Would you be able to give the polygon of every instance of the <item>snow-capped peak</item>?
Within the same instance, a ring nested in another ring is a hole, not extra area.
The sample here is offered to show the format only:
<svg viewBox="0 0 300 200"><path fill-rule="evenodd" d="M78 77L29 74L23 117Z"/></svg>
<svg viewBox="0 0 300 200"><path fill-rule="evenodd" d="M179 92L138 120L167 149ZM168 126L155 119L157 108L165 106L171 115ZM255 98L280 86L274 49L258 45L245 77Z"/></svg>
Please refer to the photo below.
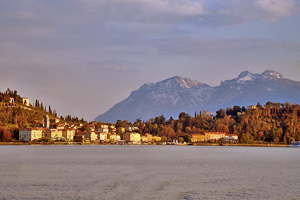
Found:
<svg viewBox="0 0 300 200"><path fill-rule="evenodd" d="M239 79L249 76L254 75L252 73L248 71L245 71L239 74L241 75L238 76L238 80Z"/></svg>
<svg viewBox="0 0 300 200"><path fill-rule="evenodd" d="M186 88L190 88L198 85L201 84L201 83L195 80L194 80L187 78L178 77L177 80L179 83L181 87Z"/></svg>
<svg viewBox="0 0 300 200"><path fill-rule="evenodd" d="M255 78L254 74L248 71L245 71L243 72L238 76L237 83L243 83L247 81L253 81L254 77Z"/></svg>
<svg viewBox="0 0 300 200"><path fill-rule="evenodd" d="M283 78L283 75L280 73L273 70L268 70L264 71L261 75L265 78Z"/></svg>

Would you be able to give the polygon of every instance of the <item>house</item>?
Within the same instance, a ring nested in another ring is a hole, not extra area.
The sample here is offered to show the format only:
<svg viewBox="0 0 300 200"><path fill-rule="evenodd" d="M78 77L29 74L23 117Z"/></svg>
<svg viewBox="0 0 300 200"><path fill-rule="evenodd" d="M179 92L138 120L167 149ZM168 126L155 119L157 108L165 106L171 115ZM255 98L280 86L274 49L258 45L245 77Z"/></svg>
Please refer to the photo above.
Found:
<svg viewBox="0 0 300 200"><path fill-rule="evenodd" d="M44 130L43 138L53 140L61 140L63 136L63 131L61 130L53 129L49 129L45 131Z"/></svg>
<svg viewBox="0 0 300 200"><path fill-rule="evenodd" d="M137 127L132 126L128 126L126 127L129 132L136 131L140 129Z"/></svg>
<svg viewBox="0 0 300 200"><path fill-rule="evenodd" d="M152 138L153 138L151 134L147 133L145 133L146 138L147 136L148 142L152 142Z"/></svg>
<svg viewBox="0 0 300 200"><path fill-rule="evenodd" d="M232 134L226 134L224 138L225 141L233 142L237 142L238 140L238 135Z"/></svg>
<svg viewBox="0 0 300 200"><path fill-rule="evenodd" d="M97 139L101 142L105 142L107 140L107 136L108 134L101 132L96 132L97 136Z"/></svg>
<svg viewBox="0 0 300 200"><path fill-rule="evenodd" d="M40 128L26 128L28 129L24 129L20 131L19 132L19 140L28 141L30 141L42 139L43 133L42 129Z"/></svg>
<svg viewBox="0 0 300 200"><path fill-rule="evenodd" d="M97 129L99 130L97 131L102 132L108 134L109 133L109 129L108 125L105 125L103 124L99 126L101 127Z"/></svg>
<svg viewBox="0 0 300 200"><path fill-rule="evenodd" d="M118 127L118 132L121 133L125 133L126 129L123 127Z"/></svg>
<svg viewBox="0 0 300 200"><path fill-rule="evenodd" d="M144 143L148 143L149 141L148 142L148 137L146 136L141 136L141 141Z"/></svg>
<svg viewBox="0 0 300 200"><path fill-rule="evenodd" d="M29 98L25 97L23 97L22 100L24 105L29 106L30 106Z"/></svg>
<svg viewBox="0 0 300 200"><path fill-rule="evenodd" d="M163 139L161 137L157 136L152 136L152 141L155 142L159 142Z"/></svg>
<svg viewBox="0 0 300 200"><path fill-rule="evenodd" d="M202 142L206 141L206 137L205 134L191 134L192 137L191 140L192 143L198 142Z"/></svg>
<svg viewBox="0 0 300 200"><path fill-rule="evenodd" d="M60 122L60 119L58 118L53 118L55 119L51 119L50 122L52 124L56 124Z"/></svg>
<svg viewBox="0 0 300 200"><path fill-rule="evenodd" d="M63 137L68 141L73 141L76 134L76 129L73 129L67 128L63 130Z"/></svg>
<svg viewBox="0 0 300 200"><path fill-rule="evenodd" d="M124 136L124 140L127 142L137 143L135 144L140 143L141 140L140 135L139 133L125 133Z"/></svg>
<svg viewBox="0 0 300 200"><path fill-rule="evenodd" d="M118 139L117 135L118 136L117 134L109 134L108 133L107 138L110 142L116 142Z"/></svg>
<svg viewBox="0 0 300 200"><path fill-rule="evenodd" d="M253 105L249 105L251 106L247 106L247 110L250 110L257 109L257 107Z"/></svg>
<svg viewBox="0 0 300 200"><path fill-rule="evenodd" d="M221 132L206 132L204 133L205 137L205 141L214 140L220 140L220 139L225 137L225 133Z"/></svg>
<svg viewBox="0 0 300 200"><path fill-rule="evenodd" d="M89 131L95 131L95 125L93 124L89 124L86 126Z"/></svg>
<svg viewBox="0 0 300 200"><path fill-rule="evenodd" d="M14 98L12 97L10 97L9 103L12 104L14 104Z"/></svg>
<svg viewBox="0 0 300 200"><path fill-rule="evenodd" d="M80 138L81 137L83 138L83 142L91 141L95 141L94 142L98 140L98 135L94 132L96 131L78 131L76 134L76 139Z"/></svg>

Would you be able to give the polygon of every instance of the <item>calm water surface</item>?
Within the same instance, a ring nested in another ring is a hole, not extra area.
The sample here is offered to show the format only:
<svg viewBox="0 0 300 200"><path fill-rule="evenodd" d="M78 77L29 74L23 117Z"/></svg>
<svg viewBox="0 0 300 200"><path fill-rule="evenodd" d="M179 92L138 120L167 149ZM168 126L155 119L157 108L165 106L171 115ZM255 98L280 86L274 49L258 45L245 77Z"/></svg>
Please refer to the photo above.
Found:
<svg viewBox="0 0 300 200"><path fill-rule="evenodd" d="M274 148L252 147L210 147L188 146L0 146L0 199L299 199L300 191L300 148Z"/></svg>

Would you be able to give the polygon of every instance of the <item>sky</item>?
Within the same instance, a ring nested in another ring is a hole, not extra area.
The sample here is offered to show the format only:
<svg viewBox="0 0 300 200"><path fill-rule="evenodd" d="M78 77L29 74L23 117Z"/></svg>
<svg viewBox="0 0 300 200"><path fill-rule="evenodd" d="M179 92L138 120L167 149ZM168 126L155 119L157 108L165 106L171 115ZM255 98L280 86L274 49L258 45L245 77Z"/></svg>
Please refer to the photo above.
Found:
<svg viewBox="0 0 300 200"><path fill-rule="evenodd" d="M0 8L0 90L4 91L8 88L18 91L21 96L30 98L32 104L38 99L46 105L50 105L60 115L65 116L69 114L91 121L98 115L103 113L117 103L127 98L133 90L137 90L143 83L156 82L175 76L187 77L214 86L219 85L221 81L235 78L243 71L248 70L254 73L261 73L267 69L278 71L286 78L300 81L300 0L50 0L1 0Z"/></svg>

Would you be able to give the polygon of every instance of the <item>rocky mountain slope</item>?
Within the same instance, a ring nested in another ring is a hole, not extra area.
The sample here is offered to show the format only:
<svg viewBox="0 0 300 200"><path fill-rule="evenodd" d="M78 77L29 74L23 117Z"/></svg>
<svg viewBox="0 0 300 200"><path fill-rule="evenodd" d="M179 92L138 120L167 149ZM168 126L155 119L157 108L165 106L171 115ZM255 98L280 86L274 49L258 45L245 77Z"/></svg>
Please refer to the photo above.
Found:
<svg viewBox="0 0 300 200"><path fill-rule="evenodd" d="M112 122L116 122L116 120L128 120L132 122L139 118L146 120L162 114L167 118L171 116L177 118L180 112L186 112L193 116L195 111L206 110L214 112L221 108L231 107L235 105L245 106L250 105L255 105L259 102L264 105L267 101L278 102L300 103L300 82L283 78L282 74L271 70L268 70L260 74L256 74L248 71L243 72L235 79L223 81L219 86L213 87L188 78L183 78L178 76L155 83L149 83L142 86L137 90L132 92L128 98L117 104L103 114L96 117L95 121Z"/></svg>

